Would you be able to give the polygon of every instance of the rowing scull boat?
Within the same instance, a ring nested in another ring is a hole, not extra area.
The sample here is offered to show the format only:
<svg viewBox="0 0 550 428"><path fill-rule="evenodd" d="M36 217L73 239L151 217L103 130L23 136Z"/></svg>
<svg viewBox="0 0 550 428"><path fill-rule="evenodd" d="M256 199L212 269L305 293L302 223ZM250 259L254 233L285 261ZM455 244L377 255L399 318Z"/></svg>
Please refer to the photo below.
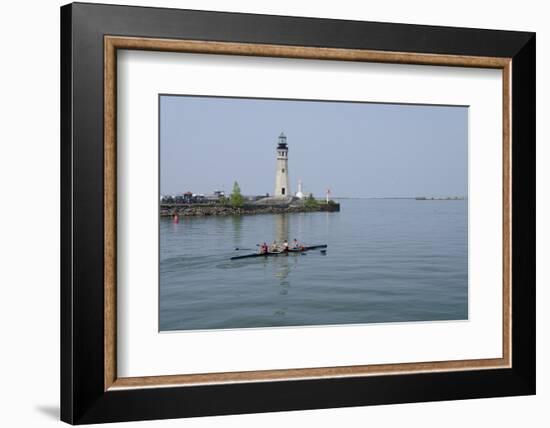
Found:
<svg viewBox="0 0 550 428"><path fill-rule="evenodd" d="M249 254L231 257L230 259L233 260L249 258L264 257L270 256L287 255L290 253L302 253L310 250L327 248L327 245L316 245L312 246L307 246L300 249L289 249L286 251L278 252L256 253Z"/></svg>

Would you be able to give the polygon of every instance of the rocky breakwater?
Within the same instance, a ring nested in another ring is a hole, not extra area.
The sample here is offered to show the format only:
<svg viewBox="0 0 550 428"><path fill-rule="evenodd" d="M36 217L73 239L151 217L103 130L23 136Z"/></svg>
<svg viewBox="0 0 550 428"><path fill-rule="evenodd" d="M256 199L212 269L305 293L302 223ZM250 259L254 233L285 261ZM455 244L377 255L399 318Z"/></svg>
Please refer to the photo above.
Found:
<svg viewBox="0 0 550 428"><path fill-rule="evenodd" d="M161 204L160 211L160 215L165 217L177 215L180 216L219 216L242 215L267 214L293 213L308 212L335 212L340 211L340 204L333 202L328 203L319 201L315 204L307 204L302 200L292 197L286 198L264 198L254 202L238 207L225 204Z"/></svg>

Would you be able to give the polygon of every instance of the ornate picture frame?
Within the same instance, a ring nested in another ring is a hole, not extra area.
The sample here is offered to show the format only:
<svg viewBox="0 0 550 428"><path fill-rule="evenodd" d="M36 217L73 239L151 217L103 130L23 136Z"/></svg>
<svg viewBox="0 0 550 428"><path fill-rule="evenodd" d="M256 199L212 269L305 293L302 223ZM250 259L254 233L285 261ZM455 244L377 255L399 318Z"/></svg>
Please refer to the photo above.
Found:
<svg viewBox="0 0 550 428"><path fill-rule="evenodd" d="M531 33L347 21L74 3L61 8L61 189L62 193L61 246L61 419L74 424L273 411L535 394L535 35ZM131 50L400 64L431 65L497 69L502 71L503 222L502 235L502 358L260 370L119 378L117 374L117 50Z"/></svg>

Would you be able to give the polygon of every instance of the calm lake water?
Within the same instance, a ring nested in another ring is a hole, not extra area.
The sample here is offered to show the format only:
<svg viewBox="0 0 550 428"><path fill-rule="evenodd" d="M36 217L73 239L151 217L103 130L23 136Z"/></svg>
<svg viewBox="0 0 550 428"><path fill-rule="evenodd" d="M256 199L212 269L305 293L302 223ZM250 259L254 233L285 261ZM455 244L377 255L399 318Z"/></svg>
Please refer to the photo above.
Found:
<svg viewBox="0 0 550 428"><path fill-rule="evenodd" d="M166 219L160 219L160 327L161 331L176 330L398 322L468 319L467 201L420 201L404 199L343 199L339 213L306 213L220 217L182 217L177 225ZM328 244L326 255L314 250L304 255L299 254L229 261L229 257L256 251L255 243L295 239L308 245ZM253 251L235 251L236 247Z"/></svg>

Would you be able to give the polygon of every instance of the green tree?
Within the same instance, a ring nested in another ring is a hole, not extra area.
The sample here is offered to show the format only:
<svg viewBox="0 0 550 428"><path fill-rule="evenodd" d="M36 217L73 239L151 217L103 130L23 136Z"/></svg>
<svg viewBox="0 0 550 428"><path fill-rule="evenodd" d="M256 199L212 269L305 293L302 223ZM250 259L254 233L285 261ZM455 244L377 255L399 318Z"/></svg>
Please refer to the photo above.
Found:
<svg viewBox="0 0 550 428"><path fill-rule="evenodd" d="M318 208L319 204L319 203L314 197L311 193L306 199L305 202L305 206L308 208Z"/></svg>
<svg viewBox="0 0 550 428"><path fill-rule="evenodd" d="M244 203L244 199L241 193L240 187L238 183L238 182L235 181L233 187L233 188L230 199L231 199L231 205L234 207L242 207Z"/></svg>

